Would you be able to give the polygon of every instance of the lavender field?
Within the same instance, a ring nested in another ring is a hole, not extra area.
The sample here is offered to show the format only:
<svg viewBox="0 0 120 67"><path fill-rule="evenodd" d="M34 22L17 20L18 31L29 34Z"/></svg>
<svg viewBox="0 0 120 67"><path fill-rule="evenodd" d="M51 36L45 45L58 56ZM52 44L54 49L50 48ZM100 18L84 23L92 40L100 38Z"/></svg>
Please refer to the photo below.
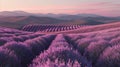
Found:
<svg viewBox="0 0 120 67"><path fill-rule="evenodd" d="M120 67L120 26L120 22L115 23L106 24L90 26L72 25L29 25L25 26L20 30L2 27L0 27L0 67Z"/></svg>

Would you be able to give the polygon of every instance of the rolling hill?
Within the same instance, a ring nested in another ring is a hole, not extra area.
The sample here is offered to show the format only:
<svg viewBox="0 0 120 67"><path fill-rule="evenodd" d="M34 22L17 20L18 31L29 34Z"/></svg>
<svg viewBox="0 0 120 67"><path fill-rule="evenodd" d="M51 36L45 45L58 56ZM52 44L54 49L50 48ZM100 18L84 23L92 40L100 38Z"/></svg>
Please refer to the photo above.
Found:
<svg viewBox="0 0 120 67"><path fill-rule="evenodd" d="M80 19L76 20L67 20L59 19L48 17L43 17L29 16L13 16L9 17L0 17L0 26L2 26L14 28L21 28L21 27L26 25L29 24L73 24L88 25L93 25L102 24L104 23L92 20L81 20L83 19L79 20Z"/></svg>
<svg viewBox="0 0 120 67"><path fill-rule="evenodd" d="M25 25L30 24L54 24L55 22L55 24L63 22L69 22L65 20L54 19L56 18L45 17L41 17L29 16L13 16L11 17L0 17L0 26L3 26L15 28L19 28Z"/></svg>
<svg viewBox="0 0 120 67"><path fill-rule="evenodd" d="M103 24L107 23L118 22L120 21L120 17L108 17L92 14L78 14L74 15L62 14L50 14L52 13L44 14L38 14L30 13L22 11L3 11L5 12L0 12L0 26L8 27L13 28L19 28L19 29L24 26L30 24L73 24L88 25L96 25Z"/></svg>

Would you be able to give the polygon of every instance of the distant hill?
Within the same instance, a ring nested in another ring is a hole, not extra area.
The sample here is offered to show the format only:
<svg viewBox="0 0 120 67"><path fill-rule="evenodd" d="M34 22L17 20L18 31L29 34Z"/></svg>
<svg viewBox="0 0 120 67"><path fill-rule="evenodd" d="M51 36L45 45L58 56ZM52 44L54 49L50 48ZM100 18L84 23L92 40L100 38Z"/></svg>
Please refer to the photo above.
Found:
<svg viewBox="0 0 120 67"><path fill-rule="evenodd" d="M85 16L81 15L64 15L66 16L62 16L58 18L62 19L66 20L64 19L69 20L87 20L92 21L90 20L95 21L105 23L117 22L120 21L120 17L108 17L96 15L90 15L92 16L88 15L89 16L85 15L87 16L83 15Z"/></svg>
<svg viewBox="0 0 120 67"><path fill-rule="evenodd" d="M19 28L25 25L30 24L55 24L63 22L69 22L65 20L54 19L56 18L45 17L41 17L29 16L14 16L12 17L0 17L0 26L3 26L15 28Z"/></svg>
<svg viewBox="0 0 120 67"><path fill-rule="evenodd" d="M58 18L66 16L73 16L86 17L97 17L101 15L91 14L78 14L74 15L64 14L56 14L50 13L46 14L36 13L30 13L22 11L2 11L1 13L0 11L0 16L34 16L45 17L49 17Z"/></svg>
<svg viewBox="0 0 120 67"><path fill-rule="evenodd" d="M0 26L10 27L13 28L20 28L25 25L30 24L75 24L88 25L93 25L102 24L102 22L93 21L89 20L65 20L53 18L47 17L42 17L28 16L14 16L10 17L0 17Z"/></svg>
<svg viewBox="0 0 120 67"><path fill-rule="evenodd" d="M28 13L23 11L2 11L1 13L0 11L0 16L27 16L32 15L32 13Z"/></svg>
<svg viewBox="0 0 120 67"><path fill-rule="evenodd" d="M4 12L0 12L0 26L3 26L13 28L20 28L25 25L32 24L74 24L89 25L95 25L107 23L118 22L120 21L120 17L107 17L94 14L78 14L74 15L62 14L54 14L50 13L46 14L38 14L30 13L22 11L2 11Z"/></svg>

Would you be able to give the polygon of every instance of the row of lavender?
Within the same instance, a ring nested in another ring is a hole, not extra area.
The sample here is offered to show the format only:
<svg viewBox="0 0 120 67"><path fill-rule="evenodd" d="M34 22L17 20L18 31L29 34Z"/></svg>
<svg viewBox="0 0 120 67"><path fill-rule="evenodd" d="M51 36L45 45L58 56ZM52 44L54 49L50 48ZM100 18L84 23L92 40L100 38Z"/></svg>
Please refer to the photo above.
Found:
<svg viewBox="0 0 120 67"><path fill-rule="evenodd" d="M82 34L60 34L52 35L54 34L44 35L34 33L30 33L20 32L14 30L14 32L11 31L7 32L2 31L0 35L0 67L120 67L120 45L119 47L120 41L120 32L116 30L115 31L99 33L98 32L94 33Z"/></svg>
<svg viewBox="0 0 120 67"><path fill-rule="evenodd" d="M79 54L77 50L73 48L73 45L68 43L62 34L58 34L57 36L52 42L48 49L42 53L35 59L34 58L33 63L28 67L91 67L90 61L89 63L85 57L83 57L80 53Z"/></svg>
<svg viewBox="0 0 120 67"><path fill-rule="evenodd" d="M101 32L106 31L112 31L116 30L117 31L118 30L119 32L120 28L120 22L115 23L105 24L99 25L87 26L83 26L76 29L64 31L54 32L50 32L53 33L62 33L66 34L73 33L83 33L96 32L96 31L99 32L103 31ZM39 33L39 32L38 31L38 33Z"/></svg>
<svg viewBox="0 0 120 67"><path fill-rule="evenodd" d="M62 31L73 30L87 25L44 25L34 24L32 25L27 25L22 28L23 31L38 32L57 32Z"/></svg>
<svg viewBox="0 0 120 67"><path fill-rule="evenodd" d="M76 35L71 34L73 35L66 35L66 39L67 39L69 43L73 44L75 49L79 50L78 51L82 56L86 57L88 61L90 61L93 67L120 67L120 44L119 46L120 42L120 31L115 31L111 32L101 33L95 32L97 33L92 33L80 35L78 34L79 35L74 34Z"/></svg>
<svg viewBox="0 0 120 67"><path fill-rule="evenodd" d="M56 35L44 35L38 34L28 33L20 32L20 30L18 35L18 31L13 30L15 31L13 32L2 32L2 34L0 34L0 67L26 67L30 64L34 57L35 57L43 51L48 48L51 42L55 36Z"/></svg>
<svg viewBox="0 0 120 67"><path fill-rule="evenodd" d="M97 33L83 34L64 34L66 35L58 34L57 36L52 42L49 48L38 56L37 58L33 60L32 65L31 63L30 67L120 67L120 50L120 36L119 31L112 31L114 32L99 33L95 32Z"/></svg>

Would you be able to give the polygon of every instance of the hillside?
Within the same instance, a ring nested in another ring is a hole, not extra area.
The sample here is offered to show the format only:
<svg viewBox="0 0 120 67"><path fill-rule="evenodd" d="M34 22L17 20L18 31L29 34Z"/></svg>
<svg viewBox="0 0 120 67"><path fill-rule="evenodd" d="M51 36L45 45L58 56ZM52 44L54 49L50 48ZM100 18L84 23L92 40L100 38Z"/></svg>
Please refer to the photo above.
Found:
<svg viewBox="0 0 120 67"><path fill-rule="evenodd" d="M31 24L73 24L88 25L93 25L102 24L102 22L100 22L89 20L85 20L79 19L81 20L77 19L79 20L67 20L59 19L48 17L43 17L29 16L14 16L10 17L12 16L8 17L5 17L1 16L0 19L0 26L3 26L13 28L20 28L26 25Z"/></svg>
<svg viewBox="0 0 120 67"><path fill-rule="evenodd" d="M13 28L19 28L19 29L24 26L30 24L73 24L88 25L96 25L110 23L114 22L118 22L120 21L120 17L110 17L102 16L94 14L78 14L74 15L62 14L54 14L50 13L46 14L41 14L37 13L39 14L25 12L23 11L2 11L4 12L0 12L0 26L3 26Z"/></svg>
<svg viewBox="0 0 120 67"><path fill-rule="evenodd" d="M120 22L116 22L114 23L104 24L91 26L81 27L74 30L65 31L59 32L55 32L58 33L83 33L96 32L103 32L105 29L105 31L110 29L111 30L118 29L119 31L120 26Z"/></svg>
<svg viewBox="0 0 120 67"><path fill-rule="evenodd" d="M69 34L72 33L76 34L79 33L83 33L96 32L100 32L106 30L113 30L118 28L119 31L120 23L120 22L116 22L114 23L105 24L97 25L78 25L80 24L76 25L68 25L70 24L66 25L55 25L57 24L53 25L51 24L45 25L47 24L42 25L41 23L41 25L37 24L29 25L24 26L21 30L31 32L36 32L44 34L48 34L48 33L52 34L69 33Z"/></svg>
<svg viewBox="0 0 120 67"><path fill-rule="evenodd" d="M20 28L25 25L30 24L55 24L65 22L69 22L65 20L54 19L56 18L45 17L41 17L29 16L18 16L16 17L0 17L0 26L2 26L14 28Z"/></svg>

